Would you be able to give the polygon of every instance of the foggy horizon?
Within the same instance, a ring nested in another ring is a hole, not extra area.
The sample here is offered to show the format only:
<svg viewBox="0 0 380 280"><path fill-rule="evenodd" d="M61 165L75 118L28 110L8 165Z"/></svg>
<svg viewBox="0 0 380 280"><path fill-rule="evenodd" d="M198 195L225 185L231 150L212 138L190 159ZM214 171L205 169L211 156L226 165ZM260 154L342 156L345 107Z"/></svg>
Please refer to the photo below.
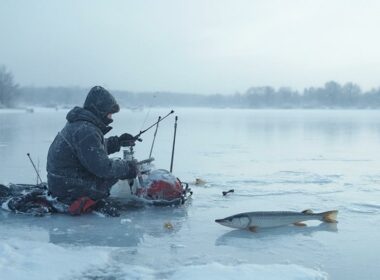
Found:
<svg viewBox="0 0 380 280"><path fill-rule="evenodd" d="M111 90L125 90L135 92L152 92L157 91L202 94L232 94L245 91L251 87L270 86L275 88L288 87L299 91L309 87L319 87L329 81L336 81L341 84L352 82L359 85L364 91L379 87L380 53L380 41L376 35L380 20L377 15L380 5L377 1L325 1L233 1L202 1L180 2L167 0L163 1L62 1L49 1L45 0L29 1L15 0L0 2L0 31L6 43L1 46L0 63L13 73L16 82L25 87L73 87L89 88L94 85L101 85Z"/></svg>

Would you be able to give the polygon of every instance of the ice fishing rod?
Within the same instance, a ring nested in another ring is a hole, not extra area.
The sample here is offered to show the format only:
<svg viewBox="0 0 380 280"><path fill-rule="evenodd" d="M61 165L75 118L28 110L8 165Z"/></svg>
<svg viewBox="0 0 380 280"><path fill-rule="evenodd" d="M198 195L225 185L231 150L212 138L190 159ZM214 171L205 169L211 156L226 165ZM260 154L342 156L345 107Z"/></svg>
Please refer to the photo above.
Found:
<svg viewBox="0 0 380 280"><path fill-rule="evenodd" d="M141 131L135 136L134 137L137 141L141 135L150 129L155 126L160 122L166 118L170 115L174 113L174 110L171 110L168 114L163 117L153 124L146 129Z"/></svg>
<svg viewBox="0 0 380 280"><path fill-rule="evenodd" d="M149 158L151 158L152 153L156 137L158 129L159 123L161 119L161 116L159 116L158 119L156 126L156 129L155 130L153 139L149 155L148 159Z"/></svg>
<svg viewBox="0 0 380 280"><path fill-rule="evenodd" d="M30 155L30 153L27 153L27 155L31 163L32 164L35 171L37 175L37 185L38 183L38 179L39 179L42 185L42 180L36 167Z"/></svg>
<svg viewBox="0 0 380 280"><path fill-rule="evenodd" d="M177 128L177 124L178 116L175 117L174 132L173 143L172 150L171 161L170 168L170 172L172 172L173 168L174 154L175 148L176 132Z"/></svg>

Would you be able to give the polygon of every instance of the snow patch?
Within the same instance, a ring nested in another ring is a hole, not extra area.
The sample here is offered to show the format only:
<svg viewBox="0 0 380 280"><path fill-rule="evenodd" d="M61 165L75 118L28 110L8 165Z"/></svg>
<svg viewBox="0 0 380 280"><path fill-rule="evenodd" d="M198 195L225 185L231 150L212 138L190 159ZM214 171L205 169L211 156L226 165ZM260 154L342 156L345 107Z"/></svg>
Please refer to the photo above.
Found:
<svg viewBox="0 0 380 280"><path fill-rule="evenodd" d="M223 279L230 280L242 280L246 279L265 280L277 279L288 280L321 280L328 279L327 273L293 264L287 265L278 264L268 265L247 264L243 264L231 266L218 263L212 263L205 265L193 265L184 267L177 270L169 279L173 279L190 280L194 279L223 280Z"/></svg>
<svg viewBox="0 0 380 280"><path fill-rule="evenodd" d="M121 224L131 223L133 221L130 219L121 219L120 221L120 225Z"/></svg>
<svg viewBox="0 0 380 280"><path fill-rule="evenodd" d="M277 264L267 265L249 264L227 265L215 262L210 264L200 265L193 265L177 267L175 271L171 270L156 270L150 267L137 265L129 266L108 267L107 269L96 269L89 273L83 274L90 279L129 279L133 280L142 279L160 279L175 280L179 279L184 280L202 279L215 280L246 280L250 279L261 280L324 280L328 279L328 274L322 271L293 264Z"/></svg>
<svg viewBox="0 0 380 280"><path fill-rule="evenodd" d="M109 259L109 252L102 248L94 248L88 247L79 249L74 247L66 248L49 243L45 243L33 241L26 241L18 239L8 239L7 242L2 241L0 244L0 275L6 275L6 279L25 279L32 280L49 279L70 279L71 276L80 274L93 267L106 264Z"/></svg>

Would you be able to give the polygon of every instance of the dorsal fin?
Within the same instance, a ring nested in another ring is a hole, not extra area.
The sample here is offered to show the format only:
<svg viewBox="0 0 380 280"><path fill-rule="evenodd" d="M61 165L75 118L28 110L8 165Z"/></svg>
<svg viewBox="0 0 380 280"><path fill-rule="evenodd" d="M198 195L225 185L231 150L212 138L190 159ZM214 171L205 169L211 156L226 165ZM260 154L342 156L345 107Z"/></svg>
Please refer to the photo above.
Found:
<svg viewBox="0 0 380 280"><path fill-rule="evenodd" d="M313 214L313 211L309 209L307 209L301 212L304 214Z"/></svg>

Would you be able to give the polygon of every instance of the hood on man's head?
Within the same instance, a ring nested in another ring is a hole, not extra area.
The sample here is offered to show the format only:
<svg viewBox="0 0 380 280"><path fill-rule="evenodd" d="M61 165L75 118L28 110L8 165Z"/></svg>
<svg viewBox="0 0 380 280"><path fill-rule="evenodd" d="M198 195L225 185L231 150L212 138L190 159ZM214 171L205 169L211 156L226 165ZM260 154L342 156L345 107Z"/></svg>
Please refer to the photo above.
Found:
<svg viewBox="0 0 380 280"><path fill-rule="evenodd" d="M90 111L103 120L109 113L115 113L119 112L120 108L115 99L107 90L100 86L94 86L89 92L84 103L83 108Z"/></svg>

